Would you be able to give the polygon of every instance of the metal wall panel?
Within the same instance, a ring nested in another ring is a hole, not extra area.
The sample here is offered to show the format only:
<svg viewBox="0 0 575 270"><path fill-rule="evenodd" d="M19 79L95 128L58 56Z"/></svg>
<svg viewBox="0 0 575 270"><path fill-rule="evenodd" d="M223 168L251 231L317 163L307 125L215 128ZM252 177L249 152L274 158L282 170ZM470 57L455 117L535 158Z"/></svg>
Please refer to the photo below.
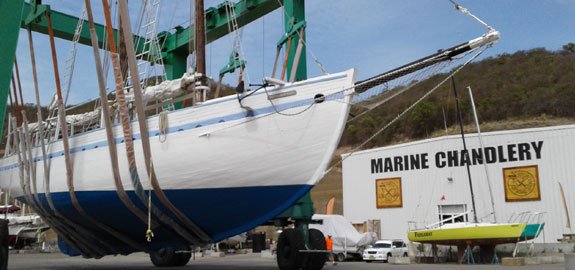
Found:
<svg viewBox="0 0 575 270"><path fill-rule="evenodd" d="M463 149L461 137L457 135L437 138L357 152L343 161L343 194L344 216L354 223L360 223L372 219L381 220L382 238L407 239L408 221L415 221L421 224L430 224L438 221L438 205L467 204L467 209L471 209L469 185L465 166L457 166L438 168L435 161L438 152L459 151ZM572 233L570 228L566 227L566 219L558 183L563 185L573 228L575 224L575 125L482 133L484 147L502 148L502 159L487 165L493 193L496 217L498 222L507 222L511 214L526 211L535 211L546 212L545 217L546 226L538 241L555 242L565 234ZM537 165L539 174L540 200L528 201L506 202L503 172L503 168ZM428 158L429 168L423 169L403 170L372 173L371 166L372 159L409 155L427 154ZM491 203L485 170L482 164L471 165L471 172L475 193L478 216L480 221L493 222ZM401 177L403 204L402 208L376 208L376 179L388 178ZM523 160L509 161L509 151L515 158L519 158L517 151L520 143L529 143L531 158ZM468 149L480 148L478 136L470 133L466 138ZM539 159L535 149L539 142L542 142Z"/></svg>

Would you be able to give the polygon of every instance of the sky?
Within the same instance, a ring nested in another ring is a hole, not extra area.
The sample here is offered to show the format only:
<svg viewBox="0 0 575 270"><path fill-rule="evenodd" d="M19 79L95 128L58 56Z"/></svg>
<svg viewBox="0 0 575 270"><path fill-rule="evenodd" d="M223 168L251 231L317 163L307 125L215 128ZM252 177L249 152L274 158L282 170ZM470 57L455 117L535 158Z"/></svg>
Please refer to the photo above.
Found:
<svg viewBox="0 0 575 270"><path fill-rule="evenodd" d="M486 28L476 21L454 9L453 5L447 0L307 0L305 4L306 13L307 65L309 78L323 73L312 59L317 58L330 74L355 67L358 81L373 76L433 53L440 49L445 49L480 36L486 32ZM560 50L563 45L575 41L575 0L461 0L458 2L501 33L501 40L483 54L482 58L540 47L550 50ZM272 71L276 44L283 34L283 9L277 9L241 29L242 54L247 63L246 83L260 83L263 76L270 76ZM68 104L77 104L96 97L98 92L98 86L92 48L79 44ZM37 33L33 34L42 105L48 104L56 89L54 79L48 36ZM190 19L190 2L181 0L159 0L162 4L158 21L158 32L171 29L178 25L188 26ZM25 103L31 103L35 100L27 33L21 29L17 51ZM234 34L224 37L208 45L206 59L208 76L217 78L219 70L226 64L233 45ZM84 1L67 1L43 0L44 4L51 5L52 9L79 17L82 11ZM66 62L72 46L70 41L57 39L56 44L61 78L66 72ZM93 0L92 5L96 22L100 23L104 21L101 1ZM132 0L130 4L130 18L136 18L142 1ZM224 0L205 0L205 7L215 7ZM225 82L235 84L237 75L227 75ZM108 82L109 87L113 86L110 74Z"/></svg>

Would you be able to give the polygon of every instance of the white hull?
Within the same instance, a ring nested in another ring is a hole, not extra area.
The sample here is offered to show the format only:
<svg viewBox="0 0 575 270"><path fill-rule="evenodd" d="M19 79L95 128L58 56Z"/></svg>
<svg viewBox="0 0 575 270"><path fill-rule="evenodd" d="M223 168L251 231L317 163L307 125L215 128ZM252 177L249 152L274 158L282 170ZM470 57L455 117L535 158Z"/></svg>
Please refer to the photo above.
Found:
<svg viewBox="0 0 575 270"><path fill-rule="evenodd" d="M206 102L201 105L169 113L169 129L166 141L162 144L158 137L158 117L148 118L154 167L163 189L183 189L308 184L313 185L323 173L339 140L348 112L348 96L313 106L307 112L294 116L285 116L270 112L271 116L257 115L256 120L245 123L251 118L245 118L246 110L241 108L234 95ZM70 142L74 172L74 183L77 191L92 191L115 190L111 170L104 130L100 129L71 137ZM293 102L303 102L302 106L283 111L283 113L296 113L307 107L314 95L320 93L327 95L352 86L353 71L328 76L337 79L313 84L309 82L271 92L296 90L298 95L272 100L277 107ZM61 140L49 145L49 153L54 157L49 160L51 184L50 192L68 192L65 177L66 173ZM1 188L7 188L7 184L12 183L9 189L15 197L21 196L19 168L6 168L17 163L17 157L13 155L0 161ZM133 123L138 170L143 183L147 184L147 178L137 123ZM244 100L243 104L255 110L272 110L264 92L259 92ZM120 169L126 190L130 190L128 166L125 151L125 144L119 143L118 148ZM43 193L43 163L36 160L38 192ZM117 141L122 141L121 127L116 125L114 132ZM37 147L32 151L35 158L42 159L41 149ZM218 115L226 122L219 123ZM195 123L204 127L190 127ZM225 121L226 117L236 119Z"/></svg>
<svg viewBox="0 0 575 270"><path fill-rule="evenodd" d="M235 95L212 100L200 105L168 113L168 127L166 141L160 142L158 116L150 117L147 121L149 130L154 168L161 188L166 191L191 190L225 190L256 187L313 186L322 177L337 146L347 118L354 81L354 70L329 75L268 90L269 95L292 93L282 97L270 100L263 89L244 99L242 109ZM104 129L98 129L70 137L71 158L73 164L75 192L79 193L86 192L114 192L115 188ZM48 145L50 182L50 192L54 194L68 194L62 141L56 141ZM17 197L23 197L17 154L0 160L0 187ZM128 192L133 190L130 177L121 127L117 125L114 130L118 148L119 166L124 187ZM146 171L137 122L132 122L132 129L134 133L138 172L145 189L150 188ZM44 173L41 148L37 147L32 150L35 160L38 194L45 194ZM217 239L256 225L255 223L239 225L238 230L228 229L224 232L216 231L209 233ZM258 214L262 219L285 210L288 206L283 203ZM316 104L313 99L318 94L325 94L325 101ZM93 200L80 202L89 211L93 203L100 203ZM246 209L236 210L232 206L227 208L227 212L246 211ZM195 203L200 198L189 198L188 203ZM304 195L299 191L289 197ZM246 106L253 110L249 116ZM229 213L216 213L223 217ZM125 207L121 204L113 207Z"/></svg>

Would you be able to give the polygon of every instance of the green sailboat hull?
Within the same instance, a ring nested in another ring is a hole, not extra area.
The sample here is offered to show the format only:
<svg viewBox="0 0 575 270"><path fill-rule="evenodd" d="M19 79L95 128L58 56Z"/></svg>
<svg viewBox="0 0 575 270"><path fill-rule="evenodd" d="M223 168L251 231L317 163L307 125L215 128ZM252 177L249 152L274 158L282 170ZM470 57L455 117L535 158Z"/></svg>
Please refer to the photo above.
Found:
<svg viewBox="0 0 575 270"><path fill-rule="evenodd" d="M535 223L533 224L527 224L522 234L521 233L520 241L524 241L529 240L536 238L543 229L544 229L545 223Z"/></svg>

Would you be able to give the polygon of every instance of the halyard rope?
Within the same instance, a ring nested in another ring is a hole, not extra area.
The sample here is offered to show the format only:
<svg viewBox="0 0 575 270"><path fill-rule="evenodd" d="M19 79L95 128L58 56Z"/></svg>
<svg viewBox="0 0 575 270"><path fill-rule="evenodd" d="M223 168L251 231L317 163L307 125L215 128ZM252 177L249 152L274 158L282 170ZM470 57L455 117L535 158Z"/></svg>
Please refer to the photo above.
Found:
<svg viewBox="0 0 575 270"><path fill-rule="evenodd" d="M322 72L324 75L329 73L325 67L319 60L316 56L311 48L310 48L305 40L302 36L301 36L299 31L296 31L297 34L302 41L304 46L305 46L307 51L314 60L314 61L318 67ZM285 10L284 8L283 10L283 14L285 17L289 17L289 16ZM278 0L277 1L281 8L283 5L282 1Z"/></svg>

